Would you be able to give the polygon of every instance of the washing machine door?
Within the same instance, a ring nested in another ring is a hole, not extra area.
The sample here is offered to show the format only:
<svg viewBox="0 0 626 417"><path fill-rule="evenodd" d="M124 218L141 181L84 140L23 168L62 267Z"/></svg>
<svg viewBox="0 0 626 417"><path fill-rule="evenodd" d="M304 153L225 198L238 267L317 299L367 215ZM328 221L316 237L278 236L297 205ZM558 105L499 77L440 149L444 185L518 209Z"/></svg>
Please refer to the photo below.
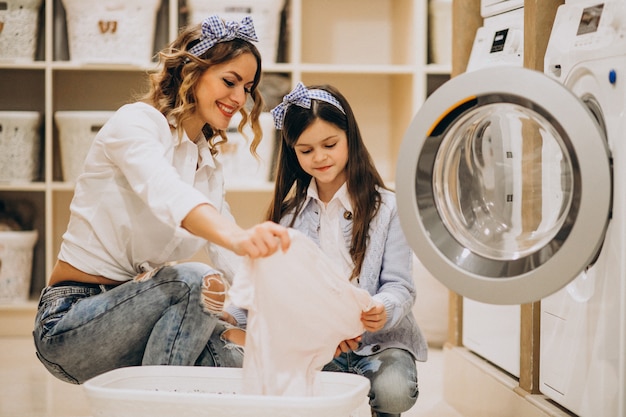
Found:
<svg viewBox="0 0 626 417"><path fill-rule="evenodd" d="M537 71L513 67L482 68L453 78L438 89L426 100L406 132L400 149L396 175L397 202L402 227L413 250L431 274L453 291L478 301L494 304L520 304L538 300L560 289L577 276L595 257L601 246L610 216L611 194L611 171L609 151L594 116L576 96L560 84Z"/></svg>

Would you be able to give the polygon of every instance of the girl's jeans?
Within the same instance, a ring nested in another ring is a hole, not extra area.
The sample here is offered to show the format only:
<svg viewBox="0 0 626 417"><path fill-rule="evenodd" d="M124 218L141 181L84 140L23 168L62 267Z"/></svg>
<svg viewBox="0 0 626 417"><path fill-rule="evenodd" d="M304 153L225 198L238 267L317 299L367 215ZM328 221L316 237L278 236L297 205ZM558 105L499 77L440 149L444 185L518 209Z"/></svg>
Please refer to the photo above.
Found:
<svg viewBox="0 0 626 417"><path fill-rule="evenodd" d="M221 335L230 327L204 308L201 294L204 276L220 274L206 264L196 262L163 267L150 279L143 281L130 281L116 286L76 283L70 283L44 288L40 300L33 333L38 358L53 375L64 381L79 384L97 375L116 368L143 365L161 365L241 367L243 362L243 352L241 348L225 340Z"/></svg>
<svg viewBox="0 0 626 417"><path fill-rule="evenodd" d="M323 368L324 371L345 372L353 373L367 377L370 381L369 403L372 410L378 416L400 416L402 412L409 410L415 403L419 395L417 376L417 371L415 361L409 352L399 348L388 348L378 353L367 356L359 356L353 352L343 353L334 359Z"/></svg>

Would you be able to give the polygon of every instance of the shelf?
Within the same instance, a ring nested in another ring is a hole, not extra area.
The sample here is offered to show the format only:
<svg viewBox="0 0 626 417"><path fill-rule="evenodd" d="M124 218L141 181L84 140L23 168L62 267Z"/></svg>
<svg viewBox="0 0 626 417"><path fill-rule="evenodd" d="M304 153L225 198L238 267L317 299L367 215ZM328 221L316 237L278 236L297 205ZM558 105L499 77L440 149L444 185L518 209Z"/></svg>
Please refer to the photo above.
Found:
<svg viewBox="0 0 626 417"><path fill-rule="evenodd" d="M10 183L0 182L0 191L25 191L42 192L46 190L46 184L43 182L16 183Z"/></svg>
<svg viewBox="0 0 626 417"><path fill-rule="evenodd" d="M299 70L306 73L335 74L372 74L393 75L398 74L413 75L416 71L414 66L406 65L363 64L300 64Z"/></svg>

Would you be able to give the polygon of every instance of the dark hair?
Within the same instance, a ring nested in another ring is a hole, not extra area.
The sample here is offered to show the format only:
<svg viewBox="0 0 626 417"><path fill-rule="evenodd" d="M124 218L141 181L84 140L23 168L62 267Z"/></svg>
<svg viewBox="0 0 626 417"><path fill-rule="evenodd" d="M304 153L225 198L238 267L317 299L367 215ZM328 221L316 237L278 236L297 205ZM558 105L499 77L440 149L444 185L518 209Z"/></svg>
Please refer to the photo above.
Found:
<svg viewBox="0 0 626 417"><path fill-rule="evenodd" d="M217 43L200 56L195 56L187 51L200 41L202 25L198 24L182 30L178 38L158 54L161 66L161 70L150 75L151 88L143 100L151 104L169 119L173 117L181 135L182 122L195 112L197 100L195 94L195 88L202 75L209 67L230 61L246 53L250 53L256 58L257 68L250 94L253 104L249 114L243 107L240 111L242 119L239 125L240 132L249 119L254 135L250 148L254 155L262 136L259 118L264 106L264 100L258 88L262 72L260 51L253 44L245 40L238 38L228 41ZM223 130L215 130L212 126L204 125L203 132L209 144L212 153L217 153L214 140L218 136L224 141L228 140Z"/></svg>
<svg viewBox="0 0 626 417"><path fill-rule="evenodd" d="M386 188L361 137L360 131L352 110L346 98L335 88L329 85L308 86L308 89L324 90L333 95L343 107L345 114L334 105L320 100L312 99L310 110L293 104L288 107L285 115L278 154L274 195L266 216L268 220L279 222L286 213L293 213L292 226L296 215L302 208L307 196L307 191L311 178L300 166L294 148L302 132L318 119L331 123L346 133L348 148L348 158L346 167L347 183L347 190L353 206L353 227L350 254L355 266L351 278L357 277L360 273L368 241L368 232L371 220L376 214L380 204L381 198L378 188Z"/></svg>

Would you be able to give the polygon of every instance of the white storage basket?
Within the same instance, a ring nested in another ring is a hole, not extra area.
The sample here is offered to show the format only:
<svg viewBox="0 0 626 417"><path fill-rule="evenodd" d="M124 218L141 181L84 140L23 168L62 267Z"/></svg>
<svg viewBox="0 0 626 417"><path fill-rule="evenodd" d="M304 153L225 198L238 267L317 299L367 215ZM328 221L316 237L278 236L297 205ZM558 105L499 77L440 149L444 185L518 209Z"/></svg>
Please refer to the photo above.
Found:
<svg viewBox="0 0 626 417"><path fill-rule="evenodd" d="M239 368L224 368L181 366L145 366L120 368L100 375L87 381L83 385L91 406L92 417L181 417L204 416L239 417L367 417L371 415L368 407L364 407L369 389L369 380L362 376L346 373L322 372L317 376L322 390L318 396L304 397L246 395L241 393L243 369Z"/></svg>
<svg viewBox="0 0 626 417"><path fill-rule="evenodd" d="M41 136L39 131L41 118L39 112L21 111L0 111L0 182L29 182L37 179L39 175L40 165Z"/></svg>
<svg viewBox="0 0 626 417"><path fill-rule="evenodd" d="M42 0L0 0L0 61L6 60L13 61L33 61L35 57L37 43L38 25L38 15Z"/></svg>
<svg viewBox="0 0 626 417"><path fill-rule="evenodd" d="M150 63L152 59L156 24L156 15L161 2L157 0L62 0L66 11L69 51L71 61L90 63L107 63L145 65Z"/></svg>
<svg viewBox="0 0 626 417"><path fill-rule="evenodd" d="M32 271L33 252L38 236L37 231L0 231L0 303L8 303L23 302L28 300L29 295Z"/></svg>
<svg viewBox="0 0 626 417"><path fill-rule="evenodd" d="M260 114L260 122L263 133L263 138L256 151L260 159L255 158L250 152L250 144L254 136L252 130L248 124L244 129L245 137L237 131L237 127L241 120L241 116L238 112L232 118L227 133L228 142L220 148L218 159L222 162L224 173L225 184L230 187L247 186L257 184L262 184L270 180L270 176L275 138L275 130L272 116L268 111Z"/></svg>
<svg viewBox="0 0 626 417"><path fill-rule="evenodd" d="M284 6L284 0L187 0L187 4L190 12L189 17L189 24L195 24L200 23L207 17L216 14L228 21L233 20L240 21L246 16L251 16L253 20L256 34L260 41L254 43L258 48L264 63L275 63L277 56L280 27L280 18L282 10Z"/></svg>
<svg viewBox="0 0 626 417"><path fill-rule="evenodd" d="M59 131L59 141L63 179L67 182L75 182L78 177L82 172L84 162L93 140L100 129L114 113L113 111L57 111L55 114L55 122Z"/></svg>

